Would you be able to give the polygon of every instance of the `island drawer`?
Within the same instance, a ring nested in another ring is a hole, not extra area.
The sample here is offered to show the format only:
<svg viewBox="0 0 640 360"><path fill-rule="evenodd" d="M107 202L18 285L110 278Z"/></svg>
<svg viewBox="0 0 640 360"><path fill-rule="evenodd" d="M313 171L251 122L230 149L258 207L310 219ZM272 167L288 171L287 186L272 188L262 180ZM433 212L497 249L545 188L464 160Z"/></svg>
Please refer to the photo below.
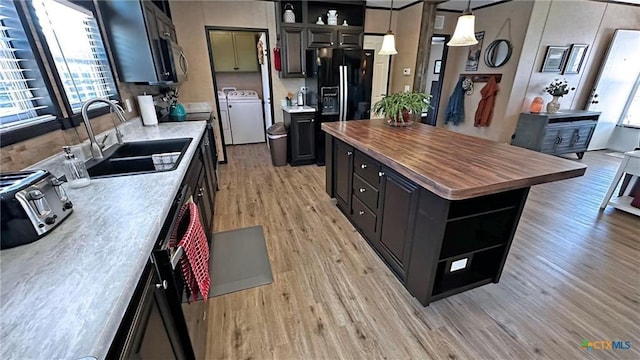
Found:
<svg viewBox="0 0 640 360"><path fill-rule="evenodd" d="M375 238L377 218L376 214L372 211L362 202L355 196L352 196L352 207L353 211L352 218L354 223L362 232L365 238L370 241Z"/></svg>
<svg viewBox="0 0 640 360"><path fill-rule="evenodd" d="M353 194L360 200L368 207L376 212L377 212L378 207L379 191L365 180L361 178L358 174L354 174L353 181Z"/></svg>
<svg viewBox="0 0 640 360"><path fill-rule="evenodd" d="M377 189L379 185L380 179L379 171L381 171L380 164L376 161L356 150L354 160L354 172L359 175L370 184Z"/></svg>

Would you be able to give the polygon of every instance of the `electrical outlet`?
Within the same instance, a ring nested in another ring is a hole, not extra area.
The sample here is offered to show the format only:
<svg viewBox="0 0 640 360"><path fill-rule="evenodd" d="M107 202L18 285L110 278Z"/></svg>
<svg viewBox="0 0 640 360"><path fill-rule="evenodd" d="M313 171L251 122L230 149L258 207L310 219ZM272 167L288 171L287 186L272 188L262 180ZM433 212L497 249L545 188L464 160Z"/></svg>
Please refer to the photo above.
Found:
<svg viewBox="0 0 640 360"><path fill-rule="evenodd" d="M127 112L130 113L133 111L132 104L130 99L125 99L125 107Z"/></svg>
<svg viewBox="0 0 640 360"><path fill-rule="evenodd" d="M405 85L404 88L404 92L410 92L411 90L411 86L409 85Z"/></svg>
<svg viewBox="0 0 640 360"><path fill-rule="evenodd" d="M411 75L411 69L409 68L404 68L403 70L403 74L404 76L408 76Z"/></svg>

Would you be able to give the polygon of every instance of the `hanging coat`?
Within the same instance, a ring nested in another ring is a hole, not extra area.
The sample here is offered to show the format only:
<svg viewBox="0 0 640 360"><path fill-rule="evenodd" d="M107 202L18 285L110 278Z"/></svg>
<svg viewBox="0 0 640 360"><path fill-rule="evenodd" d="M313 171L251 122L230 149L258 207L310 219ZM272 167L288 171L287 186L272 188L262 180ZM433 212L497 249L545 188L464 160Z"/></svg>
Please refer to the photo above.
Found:
<svg viewBox="0 0 640 360"><path fill-rule="evenodd" d="M491 121L494 109L495 101L495 97L499 89L494 77L491 77L485 86L482 88L481 93L482 98L479 103L477 110L475 114L474 126L479 127L485 126L489 126Z"/></svg>
<svg viewBox="0 0 640 360"><path fill-rule="evenodd" d="M460 123L464 121L464 101L465 91L463 88L463 78L461 78L456 85L448 103L445 116L445 124L451 121L454 125L458 125Z"/></svg>

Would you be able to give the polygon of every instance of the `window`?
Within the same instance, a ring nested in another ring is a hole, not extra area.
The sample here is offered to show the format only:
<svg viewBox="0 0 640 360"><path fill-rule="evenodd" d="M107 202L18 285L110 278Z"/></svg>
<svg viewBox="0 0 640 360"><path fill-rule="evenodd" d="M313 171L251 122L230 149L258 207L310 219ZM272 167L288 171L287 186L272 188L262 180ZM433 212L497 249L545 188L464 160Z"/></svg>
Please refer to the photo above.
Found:
<svg viewBox="0 0 640 360"><path fill-rule="evenodd" d="M0 133L4 134L9 131L49 122L47 131L59 128L59 124L54 121L59 114L50 97L50 87L40 70L41 63L32 50L30 38L21 21L14 2L2 0L0 4Z"/></svg>
<svg viewBox="0 0 640 360"><path fill-rule="evenodd" d="M63 0L33 0L32 4L39 24L45 39L66 96L72 114L79 113L84 102L93 97L109 98L113 99L117 97L117 90L96 19L91 11L73 3Z"/></svg>
<svg viewBox="0 0 640 360"><path fill-rule="evenodd" d="M1 147L61 128L79 124L81 105L90 98L97 97L119 100L114 77L94 13L93 2L78 0L0 0L0 123ZM107 108L95 106L89 112L90 117L109 112ZM57 85L59 91L55 93L52 84Z"/></svg>

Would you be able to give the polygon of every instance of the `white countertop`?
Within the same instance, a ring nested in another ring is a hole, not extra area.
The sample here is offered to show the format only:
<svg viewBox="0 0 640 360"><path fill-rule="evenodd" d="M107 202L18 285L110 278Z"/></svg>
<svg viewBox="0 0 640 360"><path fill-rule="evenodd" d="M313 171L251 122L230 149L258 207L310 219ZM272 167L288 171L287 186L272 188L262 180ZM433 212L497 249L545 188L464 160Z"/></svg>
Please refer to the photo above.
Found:
<svg viewBox="0 0 640 360"><path fill-rule="evenodd" d="M0 251L0 359L76 359L91 355L101 360L106 356L171 205L205 129L206 122L200 121L163 123L155 127L142 127L139 117L120 126L125 142L131 141L189 137L193 139L177 169L173 171L97 179L93 179L90 186L79 189L64 187L75 207L73 213L53 231L34 243ZM62 175L62 155L58 154L31 167L47 169L57 176Z"/></svg>
<svg viewBox="0 0 640 360"><path fill-rule="evenodd" d="M305 106L281 106L282 110L283 110L290 113L305 113L314 112L317 110L313 107L312 107L304 105Z"/></svg>

